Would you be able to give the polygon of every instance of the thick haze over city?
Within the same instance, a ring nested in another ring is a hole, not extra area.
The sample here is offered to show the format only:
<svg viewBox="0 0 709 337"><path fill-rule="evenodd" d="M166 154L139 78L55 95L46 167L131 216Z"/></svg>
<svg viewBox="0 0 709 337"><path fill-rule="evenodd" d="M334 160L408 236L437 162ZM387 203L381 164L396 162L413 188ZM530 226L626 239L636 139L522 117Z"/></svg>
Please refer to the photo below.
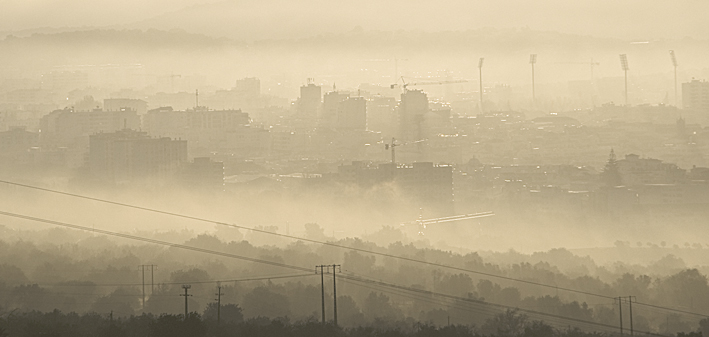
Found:
<svg viewBox="0 0 709 337"><path fill-rule="evenodd" d="M86 1L0 0L0 336L423 336L558 337L645 335L696 337L709 335L709 227L709 2L694 0L561 1L481 0L404 1L164 0Z"/></svg>

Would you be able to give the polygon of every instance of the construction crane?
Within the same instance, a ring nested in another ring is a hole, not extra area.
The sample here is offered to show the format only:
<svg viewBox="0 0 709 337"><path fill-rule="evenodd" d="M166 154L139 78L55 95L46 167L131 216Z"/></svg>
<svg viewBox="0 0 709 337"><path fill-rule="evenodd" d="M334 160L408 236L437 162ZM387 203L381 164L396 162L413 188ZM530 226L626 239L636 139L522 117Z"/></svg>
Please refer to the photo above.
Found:
<svg viewBox="0 0 709 337"><path fill-rule="evenodd" d="M395 142L395 138L391 138L391 143L387 144L385 144L385 150L391 150L391 160L392 164L395 164L395 147L411 144L427 141L427 139L425 139L414 141L399 144Z"/></svg>
<svg viewBox="0 0 709 337"><path fill-rule="evenodd" d="M414 225L418 226L418 235L424 235L424 230L428 227L426 226L442 223L473 219L495 216L494 212L488 211L489 212L484 212L451 216L445 217L436 218L428 219L419 219L414 221L402 223L401 226Z"/></svg>
<svg viewBox="0 0 709 337"><path fill-rule="evenodd" d="M390 85L390 88L393 89L399 86L403 88L406 92L408 86L432 85L438 85L458 83L465 83L469 81L467 80L454 80L438 81L422 82L406 83L403 76L399 78L401 79L402 84L395 83Z"/></svg>

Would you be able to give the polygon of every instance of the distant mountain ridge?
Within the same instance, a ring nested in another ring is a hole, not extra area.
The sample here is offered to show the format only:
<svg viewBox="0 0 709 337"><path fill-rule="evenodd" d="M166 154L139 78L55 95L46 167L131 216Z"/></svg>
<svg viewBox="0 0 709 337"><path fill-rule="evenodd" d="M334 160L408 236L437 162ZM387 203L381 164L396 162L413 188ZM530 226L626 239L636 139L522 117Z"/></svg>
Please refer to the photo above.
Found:
<svg viewBox="0 0 709 337"><path fill-rule="evenodd" d="M631 39L681 38L686 37L703 38L709 35L709 20L704 19L709 10L709 2L686 0L667 1L661 0L581 0L577 1L555 0L524 1L520 0L476 1L464 0L418 1L390 0L385 2L374 0L361 0L357 2L309 0L294 1L280 0L227 0L213 3L191 6L126 25L127 28L154 28L167 30L177 28L208 35L250 41L269 39L285 39L300 38L322 34L346 32L360 26L367 30L414 30L434 32L439 31L476 29L492 27L501 29L527 27L534 30L548 30L574 34Z"/></svg>
<svg viewBox="0 0 709 337"><path fill-rule="evenodd" d="M484 48L507 50L519 50L560 46L574 48L594 46L601 47L605 46L610 47L626 46L632 41L615 38L602 38L549 31L539 31L528 29L483 29L459 31L427 32L412 30L384 31L355 29L347 32L316 35L300 38L265 39L248 42L228 37L217 37L202 33L196 33L174 28L169 30L153 29L141 29L99 28L84 27L74 30L58 30L50 29L19 32L18 34L6 33L0 37L0 43L44 43L56 45L65 44L91 45L98 44L121 46L132 45L150 47L169 47L182 48L192 46L234 46L307 48L334 47L343 49L378 48L417 48L422 43L428 48L468 49L473 44L477 49ZM657 40L652 43L700 43L701 40L684 39L680 40Z"/></svg>
<svg viewBox="0 0 709 337"><path fill-rule="evenodd" d="M216 37L226 37L238 40L251 41L274 39L298 39L318 35L344 33L361 26L364 30L434 32L475 30L489 27L497 29L524 28L539 31L556 31L570 34L640 40L693 38L702 39L709 35L709 21L705 17L709 10L709 1L695 0L573 0L441 0L437 1L375 0L361 0L356 2L312 0L152 0L148 1L126 0L119 2L107 0L76 0L69 2L46 0L4 2L0 11L0 36L11 34L25 36L37 32L51 33L70 30L87 30L93 27L105 29L147 29L170 30L175 28Z"/></svg>

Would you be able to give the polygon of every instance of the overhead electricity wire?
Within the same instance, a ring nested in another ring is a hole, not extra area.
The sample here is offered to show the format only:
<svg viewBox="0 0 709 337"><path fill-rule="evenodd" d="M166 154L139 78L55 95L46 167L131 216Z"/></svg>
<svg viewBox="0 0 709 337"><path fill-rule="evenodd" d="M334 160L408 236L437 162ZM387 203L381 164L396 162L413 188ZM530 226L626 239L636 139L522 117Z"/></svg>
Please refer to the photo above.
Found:
<svg viewBox="0 0 709 337"><path fill-rule="evenodd" d="M155 285L170 285L193 284L225 283L267 280L301 277L318 275L313 273L308 274L283 275L279 276L268 276L252 278L236 279L218 280L196 281L172 282L156 282ZM78 281L79 283L71 283L72 281L68 281L65 283L30 283L30 285L35 284L41 286L64 287L109 287L132 286L141 286L143 283L94 283L91 281Z"/></svg>
<svg viewBox="0 0 709 337"><path fill-rule="evenodd" d="M435 297L423 297L422 299L423 294L419 294L417 295L400 290L385 289L367 286L363 284L359 284L355 282L349 282L342 279L342 282L353 284L362 287L396 295L410 298L430 303L449 306L459 310L478 313L489 317L493 317L501 313L498 309L491 307L489 302L484 302L485 305L474 307L476 306L465 306L461 304L475 305L480 303L469 302L456 299L443 299ZM541 316L542 317L541 321L560 328L569 327L569 325L566 318L560 318ZM582 323L576 322L578 326L592 326L597 329L596 322L586 321L589 323ZM607 327L612 331L617 329L617 327ZM528 317L535 318L527 311ZM444 300L453 300L456 302L447 302ZM515 307L514 310L519 310L521 311L519 307ZM508 309L512 310L510 306Z"/></svg>
<svg viewBox="0 0 709 337"><path fill-rule="evenodd" d="M490 309L482 308L477 308L464 306L457 302L452 302L448 299L444 299L409 293L401 290L391 289L384 289L348 280L340 280L342 283L364 288L375 290L379 292L392 294L396 296L404 297L431 304L445 306L469 312L476 312L491 317L499 313L499 311L489 308Z"/></svg>
<svg viewBox="0 0 709 337"><path fill-rule="evenodd" d="M709 315L693 312L665 307L649 304L640 302L636 302L634 301L631 303L639 305L650 307L663 310L672 311L685 314L698 316L703 317L709 317Z"/></svg>
<svg viewBox="0 0 709 337"><path fill-rule="evenodd" d="M356 251L411 262L424 264L439 267L511 281L518 282L549 288L609 299L613 299L615 297L568 288L555 286L532 281L519 279L478 271L457 267L390 254L359 248L346 246L335 243L310 239L284 234L271 232L266 230L233 224L187 215L146 207L119 202L93 197L50 189L31 185L23 184L5 180L0 180L0 183L32 189L94 201L161 214L230 227L253 231L265 234L278 236L296 240Z"/></svg>
<svg viewBox="0 0 709 337"><path fill-rule="evenodd" d="M94 232L106 235L118 237L171 247L231 258L247 261L271 265L273 266L308 272L313 268L308 268L290 265L283 263L276 262L248 257L235 254L190 246L153 239L127 234L115 232L84 226L72 224L51 220L3 211L0 211L1 215L60 226L70 228Z"/></svg>
<svg viewBox="0 0 709 337"><path fill-rule="evenodd" d="M615 297L574 289L509 277L478 271L432 262L401 256L368 250L362 248L350 247L331 242L322 241L310 239L284 234L271 232L266 230L233 224L187 215L146 207L124 203L93 197L46 188L4 180L0 179L0 183L62 195L135 209L166 215L241 229L313 243L350 250L417 263L440 267L463 272L491 277L516 282L524 283L547 288L603 298L608 299L615 299ZM641 305L652 306L656 308L682 313L705 317L709 315L637 302L633 302ZM92 228L84 227L78 229L88 230ZM271 264L276 264L275 262L265 261ZM169 244L177 247L177 244ZM128 235L126 234L115 233L122 235Z"/></svg>
<svg viewBox="0 0 709 337"><path fill-rule="evenodd" d="M528 309L518 308L510 306L457 296L426 290L403 286L385 282L364 278L360 276L353 276L344 274L340 274L339 277L354 281L364 282L390 288L405 290L433 296L438 296L473 303L506 309L515 310L539 316L551 317L584 324L588 324L611 329L617 329L617 327L610 325L571 317L567 317ZM637 331L637 332L650 335L659 336L665 336L645 331Z"/></svg>
<svg viewBox="0 0 709 337"><path fill-rule="evenodd" d="M0 211L1 215L39 222L70 228L94 232L106 235L114 236L156 244L215 255L271 265L280 267L305 271L311 271L311 269L259 259L252 258L229 253L222 252L178 244L121 233L61 222L8 212ZM340 274L340 278L358 282L364 282L390 288L419 293L425 295L442 297L466 302L473 303L506 309L514 309L531 314L539 315L559 319L585 324L591 324L596 326L615 329L615 327L610 325L574 318L539 312L532 310L519 308L467 298L399 285L345 274ZM637 331L650 335L663 336L649 332Z"/></svg>

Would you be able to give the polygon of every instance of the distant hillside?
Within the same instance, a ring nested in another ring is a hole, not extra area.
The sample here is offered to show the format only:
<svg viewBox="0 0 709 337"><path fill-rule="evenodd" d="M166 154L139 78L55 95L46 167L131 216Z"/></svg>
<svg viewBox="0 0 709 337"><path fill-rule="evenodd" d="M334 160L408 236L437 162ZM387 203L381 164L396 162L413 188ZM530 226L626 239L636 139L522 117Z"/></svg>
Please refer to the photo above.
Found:
<svg viewBox="0 0 709 337"><path fill-rule="evenodd" d="M709 36L709 21L705 18L709 10L709 2L701 0L573 0L441 0L437 1L375 0L346 1L298 0L156 0L144 1L76 0L70 1L34 0L30 1L3 1L0 12L0 31L17 32L43 30L47 32L65 27L88 27L169 30L175 28L208 35L250 41L269 39L303 38L315 35L346 32L360 26L366 30L414 30L432 32L477 29L489 27L498 29L517 28L556 31L573 34L630 39L682 38L686 36L703 39Z"/></svg>
<svg viewBox="0 0 709 337"><path fill-rule="evenodd" d="M83 30L67 31L55 33L37 33L24 37L15 37L11 34L7 35L1 43L12 45L37 45L49 47L53 46L58 48L74 46L75 47L88 46L92 47L109 46L116 48L187 48L220 46L234 43L234 41L224 38L216 38L200 34L187 33L183 30L175 29L168 31L153 29L143 30L87 29Z"/></svg>
<svg viewBox="0 0 709 337"><path fill-rule="evenodd" d="M705 38L709 32L709 21L704 17L709 11L709 2L692 0L667 1L663 0L582 0L578 1L558 0L527 1L523 0L463 0L417 1L393 0L386 1L364 0L355 2L306 0L297 1L277 0L228 0L210 4L196 5L153 17L127 26L134 28L183 29L215 36L223 36L250 41L265 39L299 38L320 34L347 32L358 25L368 30L402 30L437 31L478 29L487 27L504 28L528 27L535 30L549 30L582 35L639 39L674 38L690 37Z"/></svg>
<svg viewBox="0 0 709 337"><path fill-rule="evenodd" d="M528 54L539 54L538 82L587 79L589 75L588 63L591 59L600 64L594 68L595 76L620 76L618 54L628 54L632 76L671 71L668 50L676 50L681 67L680 79L700 76L696 69L708 68L709 45L704 40L688 39L662 39L634 45L630 39L602 38L549 31L513 28L503 29L486 28L477 30L430 32L411 29L394 31L354 29L341 33L322 34L301 38L248 41L180 30L136 29L123 30L98 29L14 36L9 35L0 40L0 71L4 68L42 74L57 65L143 64L150 74L180 72L206 75L210 83L232 83L235 78L250 76L265 78L280 76L276 83L291 81L294 88L306 77L330 78L340 84L355 87L361 83L389 83L392 79L383 77L394 73L394 58L400 59L398 73L415 76L447 69L458 73L457 77L474 78L477 73L477 58L485 57L485 67L497 83L528 83Z"/></svg>
<svg viewBox="0 0 709 337"><path fill-rule="evenodd" d="M217 37L203 33L196 33L174 28L169 30L149 29L97 29L84 28L71 31L43 32L28 34L8 34L0 39L0 45L7 47L41 47L52 48L75 47L95 47L154 49L166 48L173 49L184 49L218 47L276 48L316 50L320 49L349 51L354 50L377 50L391 52L406 50L410 52L461 51L471 50L497 52L525 52L529 50L553 50L560 53L569 50L593 49L601 51L605 49L628 48L631 41L617 38L602 38L549 31L540 31L528 29L496 29L490 28L460 31L425 32L418 30L404 30L390 31L354 29L346 32L307 36L303 38L264 39L250 42L233 38ZM651 46L641 46L645 49L670 46L696 46L703 45L702 41L691 39L663 40L653 41Z"/></svg>

